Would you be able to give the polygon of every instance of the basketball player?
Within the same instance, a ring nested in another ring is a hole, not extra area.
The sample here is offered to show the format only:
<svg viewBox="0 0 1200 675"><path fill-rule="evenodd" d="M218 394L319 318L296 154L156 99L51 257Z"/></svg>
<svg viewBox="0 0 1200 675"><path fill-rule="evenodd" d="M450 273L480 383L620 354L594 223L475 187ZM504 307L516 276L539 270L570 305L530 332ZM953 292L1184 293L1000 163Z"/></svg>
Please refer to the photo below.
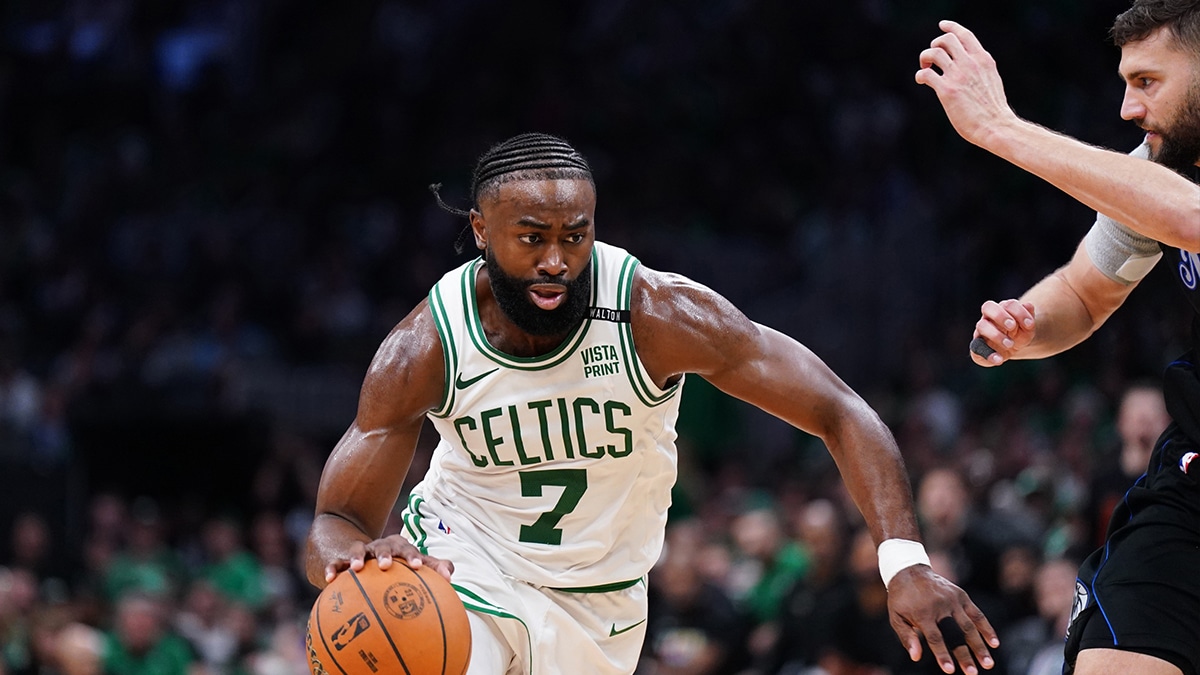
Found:
<svg viewBox="0 0 1200 675"><path fill-rule="evenodd" d="M1116 19L1111 35L1121 50L1119 73L1127 85L1120 114L1146 131L1144 142L1130 156L1092 147L1018 118L1007 104L995 63L971 32L951 21L941 23L943 32L921 55L916 81L934 88L953 126L967 140L1048 181L1100 213L1069 262L1016 299L984 303L972 346L973 360L980 365L995 366L1014 358L1042 358L1067 350L1093 333L1123 302L1164 253L1197 315L1191 351L1166 367L1164 393L1172 421L1157 441L1146 472L1112 513L1106 544L1081 565L1066 650L1066 672L1081 675L1116 674L1163 675L1200 673L1200 462L1192 462L1200 448L1200 287L1200 189L1193 180L1200 157L1200 0L1138 0Z"/></svg>
<svg viewBox="0 0 1200 675"><path fill-rule="evenodd" d="M874 412L811 352L787 336L753 322L717 293L686 278L648 269L626 251L595 240L596 190L588 163L574 148L559 138L529 133L500 143L483 154L473 176L470 227L482 256L446 274L385 340L367 372L356 418L332 452L323 473L308 546L307 575L319 587L373 555L385 569L398 559L412 566L430 565L451 579L470 612L472 630L471 674L633 673L645 633L647 614L646 575L660 555L676 465L676 419L684 376L690 372L824 440L877 542L895 630L915 661L921 656L921 635L945 672L978 673L974 659L989 669L996 633L963 591L932 572L921 544L905 469L892 435ZM423 480L410 492L402 535L383 536L384 525L401 489L425 416L442 437Z"/></svg>

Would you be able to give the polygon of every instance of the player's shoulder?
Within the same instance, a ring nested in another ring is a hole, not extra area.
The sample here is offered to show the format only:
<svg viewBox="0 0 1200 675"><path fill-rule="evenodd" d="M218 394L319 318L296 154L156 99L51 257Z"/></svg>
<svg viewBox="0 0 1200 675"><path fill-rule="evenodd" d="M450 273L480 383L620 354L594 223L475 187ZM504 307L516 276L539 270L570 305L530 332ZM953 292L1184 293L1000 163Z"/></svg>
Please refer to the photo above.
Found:
<svg viewBox="0 0 1200 675"><path fill-rule="evenodd" d="M386 391L407 391L409 396L415 394L419 399L426 391L433 400L440 396L444 380L444 368L443 349L427 297L421 301L412 311L393 327L380 344L368 369L365 383Z"/></svg>
<svg viewBox="0 0 1200 675"><path fill-rule="evenodd" d="M635 329L640 325L704 332L712 330L727 330L746 321L745 316L728 300L716 291L702 283L682 274L662 271L640 266L634 276L631 301L632 319Z"/></svg>

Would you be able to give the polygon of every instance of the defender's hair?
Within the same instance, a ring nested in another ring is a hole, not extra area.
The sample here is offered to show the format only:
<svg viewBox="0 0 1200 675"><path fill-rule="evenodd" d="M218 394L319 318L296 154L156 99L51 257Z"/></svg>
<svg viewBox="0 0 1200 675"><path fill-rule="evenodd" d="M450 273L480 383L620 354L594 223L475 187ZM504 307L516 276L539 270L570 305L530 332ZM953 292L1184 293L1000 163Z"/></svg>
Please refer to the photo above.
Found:
<svg viewBox="0 0 1200 675"><path fill-rule="evenodd" d="M1128 43L1143 40L1160 27L1167 26L1178 47L1193 53L1195 57L1200 58L1200 0L1135 0L1133 6L1117 17L1111 30L1110 35L1115 45L1121 48Z"/></svg>
<svg viewBox="0 0 1200 675"><path fill-rule="evenodd" d="M508 139L492 146L480 157L473 172L471 191L472 208L478 209L480 196L498 188L501 183L520 180L540 180L575 179L586 180L595 187L590 166L585 158L565 140L551 135L539 133L525 133ZM469 217L469 212L449 206L442 199L439 193L441 187L439 183L428 186L442 208L456 215ZM459 236L455 244L455 250L460 253L464 248L469 226Z"/></svg>

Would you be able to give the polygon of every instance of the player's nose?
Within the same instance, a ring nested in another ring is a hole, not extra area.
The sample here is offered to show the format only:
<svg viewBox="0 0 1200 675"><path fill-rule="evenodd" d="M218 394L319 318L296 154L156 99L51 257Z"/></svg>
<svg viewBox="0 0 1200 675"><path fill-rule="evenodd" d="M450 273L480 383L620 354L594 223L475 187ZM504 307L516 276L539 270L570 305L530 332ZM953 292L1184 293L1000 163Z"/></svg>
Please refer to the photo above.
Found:
<svg viewBox="0 0 1200 675"><path fill-rule="evenodd" d="M1125 95L1122 102L1120 114L1123 119L1132 121L1144 118L1146 112L1145 107L1136 93L1131 87L1126 87Z"/></svg>
<svg viewBox="0 0 1200 675"><path fill-rule="evenodd" d="M566 260L560 247L555 245L547 246L544 254L539 261L538 266L538 272L544 274L551 276L558 276L564 274L567 270Z"/></svg>

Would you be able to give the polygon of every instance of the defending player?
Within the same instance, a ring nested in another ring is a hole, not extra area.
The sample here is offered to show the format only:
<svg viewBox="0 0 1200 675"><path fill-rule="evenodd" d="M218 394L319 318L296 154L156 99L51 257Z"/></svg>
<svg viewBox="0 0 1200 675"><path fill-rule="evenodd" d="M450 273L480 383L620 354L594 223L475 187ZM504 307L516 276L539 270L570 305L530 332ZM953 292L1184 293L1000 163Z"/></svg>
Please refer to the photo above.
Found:
<svg viewBox="0 0 1200 675"><path fill-rule="evenodd" d="M1200 157L1200 0L1138 0L1115 21L1112 34L1121 51L1120 74L1127 86L1120 114L1146 131L1145 142L1129 156L1095 148L1019 119L1008 106L994 61L971 32L951 21L941 23L943 31L921 55L916 81L934 88L956 130L969 141L1045 179L1100 213L1070 261L1017 299L984 303L972 346L973 358L979 365L999 365L1012 358L1041 358L1061 352L1086 339L1119 307L1164 253L1196 313L1192 349L1167 367L1163 391L1173 421L1158 440L1147 470L1112 514L1107 543L1081 566L1067 645L1065 672L1079 674L1198 675L1200 666L1200 462L1192 462L1200 448L1200 292L1200 188L1183 174L1195 176Z"/></svg>

